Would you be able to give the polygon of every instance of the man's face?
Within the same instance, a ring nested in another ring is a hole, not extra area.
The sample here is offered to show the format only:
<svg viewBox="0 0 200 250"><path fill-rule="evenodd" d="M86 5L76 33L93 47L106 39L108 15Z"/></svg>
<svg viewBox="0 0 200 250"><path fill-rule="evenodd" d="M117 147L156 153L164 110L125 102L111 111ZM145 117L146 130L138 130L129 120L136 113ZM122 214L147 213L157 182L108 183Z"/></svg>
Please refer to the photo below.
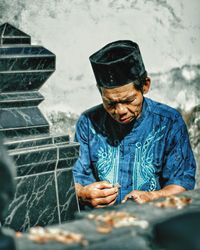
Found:
<svg viewBox="0 0 200 250"><path fill-rule="evenodd" d="M125 124L129 123L140 116L142 110L143 96L142 92L135 89L133 83L130 83L119 87L110 89L106 88L101 88L102 95L103 105L105 109L110 115L113 119L120 123ZM147 93L149 89L150 84L150 80L148 77L143 88L143 93Z"/></svg>

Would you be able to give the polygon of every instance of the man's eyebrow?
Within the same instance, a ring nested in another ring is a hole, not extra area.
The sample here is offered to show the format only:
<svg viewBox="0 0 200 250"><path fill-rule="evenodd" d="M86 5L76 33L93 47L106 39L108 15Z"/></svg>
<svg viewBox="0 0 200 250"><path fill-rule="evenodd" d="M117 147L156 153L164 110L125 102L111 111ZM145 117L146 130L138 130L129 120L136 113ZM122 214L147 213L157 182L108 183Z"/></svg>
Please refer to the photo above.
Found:
<svg viewBox="0 0 200 250"><path fill-rule="evenodd" d="M125 98L122 98L121 101L128 101L135 98L136 96L136 94L131 94L131 95ZM108 102L114 103L117 102L113 100L105 97L103 97L104 100Z"/></svg>
<svg viewBox="0 0 200 250"><path fill-rule="evenodd" d="M131 95L127 97L124 99L121 100L128 100L136 97L136 94L131 94Z"/></svg>

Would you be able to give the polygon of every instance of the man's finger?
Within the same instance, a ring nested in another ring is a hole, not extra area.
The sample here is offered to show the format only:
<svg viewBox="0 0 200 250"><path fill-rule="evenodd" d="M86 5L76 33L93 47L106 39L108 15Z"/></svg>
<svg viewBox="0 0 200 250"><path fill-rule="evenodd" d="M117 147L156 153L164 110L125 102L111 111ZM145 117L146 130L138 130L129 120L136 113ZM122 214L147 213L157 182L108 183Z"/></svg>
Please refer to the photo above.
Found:
<svg viewBox="0 0 200 250"><path fill-rule="evenodd" d="M113 188L105 189L104 189L100 191L102 196L102 197L106 197L112 195L116 193L118 193L118 188L116 187L111 187Z"/></svg>
<svg viewBox="0 0 200 250"><path fill-rule="evenodd" d="M116 198L118 194L119 193L115 193L115 194L102 198L97 198L92 201L94 204L99 205L106 205L114 201Z"/></svg>
<svg viewBox="0 0 200 250"><path fill-rule="evenodd" d="M129 194L125 196L121 203L125 203L128 199L132 199L135 200L134 196L130 194Z"/></svg>
<svg viewBox="0 0 200 250"><path fill-rule="evenodd" d="M87 194L86 198L93 199L98 198L102 198L118 193L118 188L116 187L113 188L99 189L95 187L91 187L87 190Z"/></svg>
<svg viewBox="0 0 200 250"><path fill-rule="evenodd" d="M114 199L112 202L107 205L98 205L94 208L103 208L114 205L117 199Z"/></svg>
<svg viewBox="0 0 200 250"><path fill-rule="evenodd" d="M107 205L110 206L114 205L117 199L116 197L116 199L112 201L112 202Z"/></svg>
<svg viewBox="0 0 200 250"><path fill-rule="evenodd" d="M110 196L114 194L118 193L118 188L114 187L116 188L99 189L96 188L90 189L89 197L87 198L93 198L91 199L98 198L102 198Z"/></svg>
<svg viewBox="0 0 200 250"><path fill-rule="evenodd" d="M110 188L112 188L112 184L106 181L103 181L96 183L95 187L99 189Z"/></svg>

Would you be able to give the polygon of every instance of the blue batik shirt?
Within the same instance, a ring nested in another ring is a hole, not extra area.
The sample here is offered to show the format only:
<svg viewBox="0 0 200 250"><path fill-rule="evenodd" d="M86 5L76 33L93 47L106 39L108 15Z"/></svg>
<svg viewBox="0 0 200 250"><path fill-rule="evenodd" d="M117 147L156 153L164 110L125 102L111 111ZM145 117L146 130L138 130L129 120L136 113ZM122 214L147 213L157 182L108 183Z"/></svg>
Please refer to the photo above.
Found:
<svg viewBox="0 0 200 250"><path fill-rule="evenodd" d="M75 182L84 186L97 181L105 180L113 184L119 183L121 186L117 200L117 203L121 202L125 195L134 190L152 191L161 189L165 186L172 184L180 185L188 190L193 189L195 184L195 171L196 167L194 157L191 148L188 134L186 126L179 112L168 106L144 97L142 112L139 118L129 124L121 124L115 121L105 110L102 104L94 107L84 112L80 117L77 123L76 129L75 140L80 143L80 155L74 166L73 170Z"/></svg>

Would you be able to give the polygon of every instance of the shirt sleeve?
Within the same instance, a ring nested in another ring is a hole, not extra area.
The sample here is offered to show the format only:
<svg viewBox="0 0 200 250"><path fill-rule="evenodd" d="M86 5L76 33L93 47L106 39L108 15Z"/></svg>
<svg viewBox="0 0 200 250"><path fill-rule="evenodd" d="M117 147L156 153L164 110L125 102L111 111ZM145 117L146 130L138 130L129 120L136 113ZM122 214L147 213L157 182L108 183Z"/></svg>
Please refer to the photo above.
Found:
<svg viewBox="0 0 200 250"><path fill-rule="evenodd" d="M195 177L196 165L193 153L191 147L187 130L187 128L181 116L179 120L180 121L178 127L175 121L171 131L168 136L166 151L162 175L164 182L164 186L172 184L178 185L183 187L187 190L193 189L195 185Z"/></svg>
<svg viewBox="0 0 200 250"><path fill-rule="evenodd" d="M91 164L90 157L89 142L88 144L89 138L89 126L87 117L85 115L81 115L76 125L76 129L75 136L74 140L80 144L80 152L78 160L75 163L73 167L73 172L75 183L78 183L84 186L85 186L94 182L96 182L96 179L95 179L93 174Z"/></svg>

